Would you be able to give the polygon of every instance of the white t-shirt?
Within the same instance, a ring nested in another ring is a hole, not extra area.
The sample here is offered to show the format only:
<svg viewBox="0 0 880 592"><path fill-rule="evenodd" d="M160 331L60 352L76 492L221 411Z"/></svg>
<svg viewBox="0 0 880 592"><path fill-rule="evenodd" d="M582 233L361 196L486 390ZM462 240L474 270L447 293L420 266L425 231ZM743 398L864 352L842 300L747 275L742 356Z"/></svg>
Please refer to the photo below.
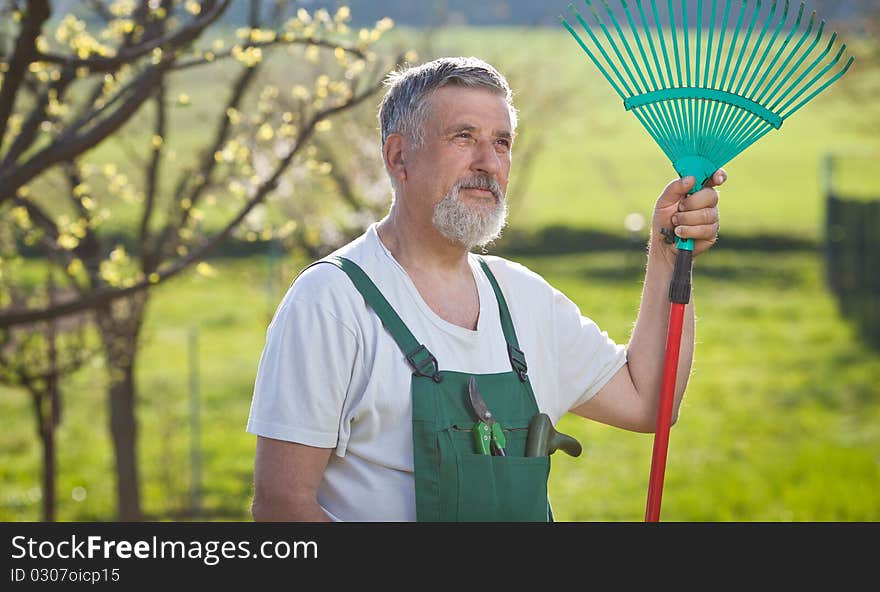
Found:
<svg viewBox="0 0 880 592"><path fill-rule="evenodd" d="M346 521L414 521L416 517L413 465L410 385L412 370L403 353L344 272L331 264L311 266L295 280L280 304L269 327L256 378L247 431L264 437L335 449L318 490L318 502L332 519ZM625 346L615 344L591 319L583 317L575 304L526 267L497 257L485 257L505 296L540 411L548 414L555 424L563 414L590 399L626 362ZM480 307L477 330L472 331L444 321L427 306L409 276L379 239L375 223L360 237L334 253L354 261L369 276L418 341L437 358L440 370L485 374L511 371L495 295L474 254L468 257L478 288Z"/></svg>

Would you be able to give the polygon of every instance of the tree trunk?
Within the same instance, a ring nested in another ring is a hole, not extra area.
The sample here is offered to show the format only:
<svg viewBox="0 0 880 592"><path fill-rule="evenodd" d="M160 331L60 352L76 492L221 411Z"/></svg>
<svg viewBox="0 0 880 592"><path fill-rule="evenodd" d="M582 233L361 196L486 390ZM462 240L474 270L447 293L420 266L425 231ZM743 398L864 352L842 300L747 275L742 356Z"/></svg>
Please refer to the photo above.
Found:
<svg viewBox="0 0 880 592"><path fill-rule="evenodd" d="M139 475L137 457L137 424L135 414L136 393L134 379L134 365L133 360L124 366L110 365L110 372L117 375L112 377L109 390L110 428L114 446L117 483L117 505L118 519L125 522L140 521L141 517Z"/></svg>
<svg viewBox="0 0 880 592"><path fill-rule="evenodd" d="M137 432L135 366L139 334L148 297L148 292L142 292L127 298L120 299L97 311L97 321L100 329L109 378L108 396L110 429L113 444L117 484L117 520L133 523L142 520L140 497L139 467L137 457Z"/></svg>
<svg viewBox="0 0 880 592"><path fill-rule="evenodd" d="M42 522L54 522L56 518L56 496L55 485L56 465L55 442L55 427L51 420L47 421L41 417L40 433L43 456L43 470L42 480L43 484L42 499Z"/></svg>
<svg viewBox="0 0 880 592"><path fill-rule="evenodd" d="M56 424L53 415L54 408L50 405L48 414L45 409L47 400L51 403L51 392L31 385L27 385L31 395L36 419L38 435L40 439L43 463L42 464L42 522L54 522L56 518L55 508L56 502L55 482L56 468L55 439L55 430Z"/></svg>

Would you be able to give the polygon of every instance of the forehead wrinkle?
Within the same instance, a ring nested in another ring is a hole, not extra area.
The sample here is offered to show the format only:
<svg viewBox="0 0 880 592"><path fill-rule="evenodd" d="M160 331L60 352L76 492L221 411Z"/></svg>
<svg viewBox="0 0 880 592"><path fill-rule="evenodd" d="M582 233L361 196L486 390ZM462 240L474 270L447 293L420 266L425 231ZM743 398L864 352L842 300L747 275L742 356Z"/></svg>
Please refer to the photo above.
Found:
<svg viewBox="0 0 880 592"><path fill-rule="evenodd" d="M467 121L475 115L468 112L470 106L464 107L463 112L461 107L454 108L452 113L444 113L438 107L442 104L450 105L458 102L450 99L449 94L459 92L477 92L488 93L502 101L507 122L502 129L492 131L497 137L514 138L516 134L508 127L515 127L515 112L510 104L505 101L503 95L489 91L454 85L446 85L431 91L425 98L424 107L425 105L426 122L433 127L436 133L446 134L454 130L459 126L463 126L456 131L475 130L481 128ZM450 119L458 121L444 128L444 123Z"/></svg>
<svg viewBox="0 0 880 592"><path fill-rule="evenodd" d="M468 123L455 123L448 126L444 129L444 133L450 133L462 131L475 131L479 129L476 125Z"/></svg>

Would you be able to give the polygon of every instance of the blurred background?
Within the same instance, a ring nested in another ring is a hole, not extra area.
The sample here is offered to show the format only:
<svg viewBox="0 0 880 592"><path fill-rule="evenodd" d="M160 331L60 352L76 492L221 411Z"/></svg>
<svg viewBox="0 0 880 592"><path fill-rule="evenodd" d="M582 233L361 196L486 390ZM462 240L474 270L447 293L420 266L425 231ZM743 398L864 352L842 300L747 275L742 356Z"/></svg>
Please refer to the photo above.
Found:
<svg viewBox="0 0 880 592"><path fill-rule="evenodd" d="M255 438L244 430L267 325L291 281L303 267L356 236L388 210L391 191L380 160L376 115L383 77L398 64L418 63L443 55L478 55L504 72L514 90L520 120L509 194L510 225L489 253L514 258L546 277L621 344L628 340L639 302L648 226L654 199L675 174L667 159L558 22L568 2L367 1L171 0L0 1L0 474L0 521L249 520ZM721 195L722 235L715 249L696 263L693 291L698 317L696 358L680 421L672 430L663 501L664 521L873 521L880 518L880 106L880 7L876 1L807 1L845 41L857 61L844 79L726 166L730 178ZM582 458L554 455L550 486L554 515L562 521L641 521L643 517L653 438L567 417L557 426L585 444Z"/></svg>

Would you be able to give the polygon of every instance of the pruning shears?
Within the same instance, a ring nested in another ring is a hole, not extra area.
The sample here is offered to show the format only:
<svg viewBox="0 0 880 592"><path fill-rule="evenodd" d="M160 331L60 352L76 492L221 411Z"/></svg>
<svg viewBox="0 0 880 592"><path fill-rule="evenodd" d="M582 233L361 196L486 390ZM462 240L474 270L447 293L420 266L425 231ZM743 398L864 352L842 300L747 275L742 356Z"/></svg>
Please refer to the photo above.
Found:
<svg viewBox="0 0 880 592"><path fill-rule="evenodd" d="M478 420L473 429L477 453L483 455L506 456L506 439L501 424L495 421L494 417L488 408L476 385L475 377L471 376L468 383L468 389L471 406L477 416Z"/></svg>

